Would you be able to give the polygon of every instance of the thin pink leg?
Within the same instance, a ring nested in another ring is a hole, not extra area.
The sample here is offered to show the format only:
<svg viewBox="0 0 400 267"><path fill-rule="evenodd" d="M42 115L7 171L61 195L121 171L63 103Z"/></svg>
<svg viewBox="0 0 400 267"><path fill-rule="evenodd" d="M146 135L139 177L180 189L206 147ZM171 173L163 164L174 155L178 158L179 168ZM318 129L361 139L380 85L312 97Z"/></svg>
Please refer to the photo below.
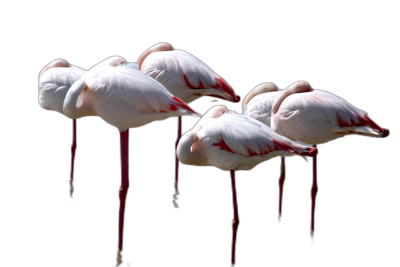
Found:
<svg viewBox="0 0 400 267"><path fill-rule="evenodd" d="M72 120L72 135L71 154L71 163L69 171L69 195L72 199L72 197L74 193L74 184L75 164L75 156L77 147L78 147L76 135L76 120Z"/></svg>
<svg viewBox="0 0 400 267"><path fill-rule="evenodd" d="M314 233L314 219L316 200L316 196L318 191L317 182L317 156L316 154L313 158L313 184L311 192L312 203L312 207L311 230L311 235L315 234ZM316 147L316 145L313 146Z"/></svg>
<svg viewBox="0 0 400 267"><path fill-rule="evenodd" d="M177 203L178 195L179 195L178 184L178 177L179 165L179 161L176 154L176 150L180 139L182 134L182 119L180 115L178 118L178 132L177 139L175 145L175 158L176 156L175 163L175 186L174 184L175 189L175 193L173 196L173 201L174 207L178 208L179 207Z"/></svg>
<svg viewBox="0 0 400 267"><path fill-rule="evenodd" d="M285 180L285 158L283 157L281 157L281 175L279 181L279 186L280 190L279 197L279 218L281 217L282 211L282 202L283 188Z"/></svg>
<svg viewBox="0 0 400 267"><path fill-rule="evenodd" d="M235 171L233 170L230 171L231 175L231 181L232 187L233 201L234 211L233 228L232 248L232 253L231 260L233 266L235 263L235 253L236 243L237 231L239 223L239 219L237 203L236 191L235 180Z"/></svg>
<svg viewBox="0 0 400 267"><path fill-rule="evenodd" d="M120 132L119 136L120 140L121 164L121 184L118 193L119 200L118 219L118 242L117 263L117 267L122 264L122 251L124 243L124 224L125 220L126 200L128 194L129 186L129 129L124 132Z"/></svg>

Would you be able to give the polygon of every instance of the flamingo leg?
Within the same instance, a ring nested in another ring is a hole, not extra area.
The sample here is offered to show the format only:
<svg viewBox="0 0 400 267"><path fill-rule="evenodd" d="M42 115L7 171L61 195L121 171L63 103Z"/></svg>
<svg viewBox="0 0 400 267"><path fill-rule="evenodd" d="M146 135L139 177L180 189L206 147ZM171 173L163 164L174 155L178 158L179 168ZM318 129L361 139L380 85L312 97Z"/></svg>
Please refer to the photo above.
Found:
<svg viewBox="0 0 400 267"><path fill-rule="evenodd" d="M127 193L129 186L128 158L129 142L129 129L124 132L120 132L121 152L121 186L119 194L120 201L119 222L119 246L118 244L119 251L122 251L123 245L123 236L124 218L125 206Z"/></svg>
<svg viewBox="0 0 400 267"><path fill-rule="evenodd" d="M74 162L75 158L75 152L77 147L76 138L76 119L73 119L73 140L71 148L71 164L70 181L70 195L71 197L74 191L73 186Z"/></svg>
<svg viewBox="0 0 400 267"><path fill-rule="evenodd" d="M233 266L235 263L235 255L236 243L237 231L239 223L239 219L237 203L236 191L235 178L235 171L233 170L230 171L231 175L231 179L232 189L233 198L234 214L233 225L232 223L233 228L232 247L232 253L231 260Z"/></svg>
<svg viewBox="0 0 400 267"><path fill-rule="evenodd" d="M279 186L280 190L279 197L279 218L281 217L282 211L282 202L283 188L285 180L285 158L283 157L281 157L281 175L279 181Z"/></svg>
<svg viewBox="0 0 400 267"><path fill-rule="evenodd" d="M176 201L177 201L179 193L178 186L178 179L179 163L178 156L177 158L176 151L177 147L182 134L182 119L180 115L178 118L178 132L177 139L175 145L175 186L174 184L175 189L175 193L173 196L173 203L175 208L177 208L179 207Z"/></svg>
<svg viewBox="0 0 400 267"><path fill-rule="evenodd" d="M311 191L312 205L312 211L311 216L312 214L311 223L311 234L313 237L314 231L314 216L315 212L316 196L318 191L317 180L317 155L314 155L313 158L313 183ZM316 147L316 145L313 146Z"/></svg>

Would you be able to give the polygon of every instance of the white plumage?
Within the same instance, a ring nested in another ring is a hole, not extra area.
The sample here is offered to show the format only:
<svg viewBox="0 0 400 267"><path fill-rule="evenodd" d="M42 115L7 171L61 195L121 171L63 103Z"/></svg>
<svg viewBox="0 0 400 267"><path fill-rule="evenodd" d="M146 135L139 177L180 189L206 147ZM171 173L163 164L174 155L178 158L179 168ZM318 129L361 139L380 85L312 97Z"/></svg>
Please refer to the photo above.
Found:
<svg viewBox="0 0 400 267"><path fill-rule="evenodd" d="M299 141L309 144L322 144L343 136L353 134L365 135L373 137L386 137L389 131L380 127L369 118L366 112L355 107L343 99L326 91L311 89L307 92L289 94L285 99L282 95L283 100L275 114L272 115L271 122L271 128L280 134L292 140Z"/></svg>
<svg viewBox="0 0 400 267"><path fill-rule="evenodd" d="M72 118L78 118L83 116L94 115L100 116L107 122L117 127L120 131L124 131L129 128L142 126L155 120L161 120L172 116L189 115L198 115L182 101L174 96L165 88L155 80L149 77L137 69L136 65L128 63L121 57L111 57L95 66L84 75L81 80L74 84L67 95L64 105L64 111L66 115Z"/></svg>
<svg viewBox="0 0 400 267"><path fill-rule="evenodd" d="M58 59L53 61L44 67L39 76L39 84L38 88L39 98L39 103L42 108L49 110L54 110L64 114L63 109L63 103L66 95L71 86L74 82L78 80L85 74L85 70L71 65L66 61L62 59Z"/></svg>
<svg viewBox="0 0 400 267"><path fill-rule="evenodd" d="M213 71L205 64L197 58L187 52L180 50L172 50L172 45L169 51L160 51L155 48L151 48L149 52L143 54L139 60L140 69L146 74L155 79L162 84L173 94L187 103L189 103L202 96L211 96L220 98L235 102L240 102L240 97L236 95L231 86L221 77Z"/></svg>

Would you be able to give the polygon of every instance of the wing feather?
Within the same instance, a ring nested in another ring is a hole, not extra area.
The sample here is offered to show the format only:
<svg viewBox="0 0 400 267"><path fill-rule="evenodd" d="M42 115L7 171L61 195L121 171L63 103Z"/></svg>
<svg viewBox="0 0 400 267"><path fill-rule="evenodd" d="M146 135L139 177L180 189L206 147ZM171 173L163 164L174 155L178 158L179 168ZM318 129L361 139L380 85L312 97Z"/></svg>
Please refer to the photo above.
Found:
<svg viewBox="0 0 400 267"><path fill-rule="evenodd" d="M296 111L304 110L301 115L306 120L312 120L329 121L333 126L340 127L338 119L338 115L345 123L351 124L352 122L359 123L360 121L359 117L363 117L368 113L355 107L345 100L333 94L326 91L316 89L311 92L299 94L294 94L285 99L284 104L288 99L287 106L292 107L286 110L285 116L288 120Z"/></svg>
<svg viewBox="0 0 400 267"><path fill-rule="evenodd" d="M218 147L222 150L248 157L260 155L265 155L273 151L281 150L299 154L303 152L306 148L305 146L299 145L282 136L279 135L266 125L256 120L230 111L216 119L209 119L205 120L197 134L199 139L210 146L214 146Z"/></svg>
<svg viewBox="0 0 400 267"><path fill-rule="evenodd" d="M194 95L192 92L188 92L188 89L218 89L232 96L235 96L233 89L227 84L225 80L213 71L204 63L197 58L190 54L180 50L172 50L174 51L153 52L146 58L142 65L141 70L146 74L155 79L165 86L170 91L175 95L185 100Z"/></svg>
<svg viewBox="0 0 400 267"><path fill-rule="evenodd" d="M126 64L118 67L106 66L98 69L98 71L90 72L85 76L88 86L93 93L105 102L111 99L113 103L119 102L143 113L150 114L179 110L185 113L189 114L189 108L186 104L175 97L161 84L143 73L133 65Z"/></svg>

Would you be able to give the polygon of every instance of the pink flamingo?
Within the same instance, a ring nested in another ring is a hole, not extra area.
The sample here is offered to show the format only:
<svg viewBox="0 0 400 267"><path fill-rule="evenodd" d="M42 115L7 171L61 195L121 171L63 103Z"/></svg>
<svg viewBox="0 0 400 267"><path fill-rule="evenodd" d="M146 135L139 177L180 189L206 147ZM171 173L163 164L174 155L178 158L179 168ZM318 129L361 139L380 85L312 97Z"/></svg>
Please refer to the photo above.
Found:
<svg viewBox="0 0 400 267"><path fill-rule="evenodd" d="M317 149L313 147L309 147L298 144L276 133L264 124L252 118L237 114L223 106L215 106L208 111L197 123L193 129L184 134L179 142L177 149L177 155L180 161L185 164L201 166L214 166L223 170L230 170L232 187L234 212L233 227L232 250L232 264L235 264L235 251L237 228L239 224L239 220L236 195L235 180L235 170L247 170L251 169L260 163L276 156L290 156L294 155L313 156L317 153Z"/></svg>
<svg viewBox="0 0 400 267"><path fill-rule="evenodd" d="M263 93L254 98L254 103L250 98L244 113L267 124L266 117L270 116L271 128L280 134L292 140L314 145L325 143L346 135L355 134L373 137L387 137L390 131L380 127L368 117L367 113L353 106L341 98L325 91L312 89L307 82L301 81L293 84L284 91L280 91L276 92L277 88L273 91L274 84L268 84L268 87L272 89L264 92L274 91L270 98L270 93ZM312 201L311 224L311 234L314 234L314 219L316 196L318 189L317 185L316 160L316 154L313 159L313 184L311 192ZM284 179L279 181L280 187L280 212ZM264 118L260 114L267 114ZM269 109L268 113L264 111Z"/></svg>
<svg viewBox="0 0 400 267"><path fill-rule="evenodd" d="M171 93L187 103L189 103L203 96L209 96L224 99L233 102L240 102L240 96L236 95L231 86L220 76L213 71L205 64L197 58L190 54L182 50L174 50L172 46L168 43L158 43L147 50L138 58L138 63L140 70L149 76L155 79L168 89ZM179 162L176 156L175 167L175 182L176 196L178 193L178 174ZM178 134L175 146L175 150L181 137L182 119L178 116ZM177 207L175 200L174 205Z"/></svg>
<svg viewBox="0 0 400 267"><path fill-rule="evenodd" d="M126 197L129 185L128 166L128 158L129 128L141 126L156 120L162 120L172 116L192 115L197 116L198 114L178 98L174 96L158 82L139 71L136 63L127 63L122 57L110 57L89 70L84 77L73 84L67 94L64 103L64 111L67 116L74 119L84 116L97 115L113 126L117 127L120 132L121 156L121 186L119 195L120 199L119 226L119 241L118 245L119 251L122 251L123 241L124 214Z"/></svg>
<svg viewBox="0 0 400 267"><path fill-rule="evenodd" d="M69 64L65 59L56 59L44 67L39 74L39 103L42 108L49 110L54 110L64 115L63 105L66 94L74 82L78 80L85 74L85 70ZM73 140L71 148L71 162L70 185L71 187L70 194L72 197L73 191L73 187L74 161L77 144L76 143L76 120L73 118Z"/></svg>

